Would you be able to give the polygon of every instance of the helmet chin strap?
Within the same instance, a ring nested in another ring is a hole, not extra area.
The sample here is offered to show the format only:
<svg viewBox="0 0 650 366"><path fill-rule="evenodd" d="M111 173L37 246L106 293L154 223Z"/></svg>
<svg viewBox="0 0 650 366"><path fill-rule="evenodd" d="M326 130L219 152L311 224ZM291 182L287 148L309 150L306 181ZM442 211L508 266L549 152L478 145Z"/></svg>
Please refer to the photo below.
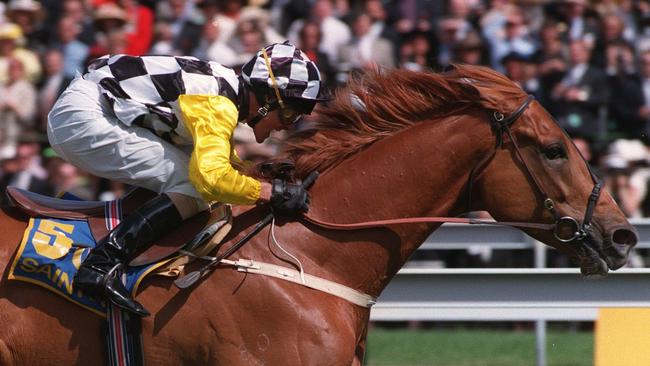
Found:
<svg viewBox="0 0 650 366"><path fill-rule="evenodd" d="M264 105L259 108L256 115L246 120L246 123L253 129L262 119L268 115L268 113L278 108L285 109L285 105L280 93L273 71L271 67L270 60L267 53L265 48L262 48L262 52L272 85L274 91L276 96L276 100L270 102L267 100Z"/></svg>
<svg viewBox="0 0 650 366"><path fill-rule="evenodd" d="M257 114L245 120L245 123L249 125L252 129L265 117L272 111L276 109L279 105L278 101L274 100L275 101L268 101L262 106L257 110Z"/></svg>

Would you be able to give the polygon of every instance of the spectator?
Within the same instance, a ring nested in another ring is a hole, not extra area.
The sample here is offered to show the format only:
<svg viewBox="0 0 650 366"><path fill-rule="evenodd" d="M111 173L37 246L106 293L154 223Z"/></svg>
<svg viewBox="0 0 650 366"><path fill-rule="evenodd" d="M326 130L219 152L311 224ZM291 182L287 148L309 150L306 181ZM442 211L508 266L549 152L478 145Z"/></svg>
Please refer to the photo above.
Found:
<svg viewBox="0 0 650 366"><path fill-rule="evenodd" d="M461 26L457 35L457 39L461 39L466 38L467 34L475 30L472 22L477 20L474 11L480 7L478 0L448 0L448 14L451 18L458 19L460 22Z"/></svg>
<svg viewBox="0 0 650 366"><path fill-rule="evenodd" d="M593 51L592 64L605 70L610 64L608 56L609 49L613 46L620 45L628 45L629 49L633 47L632 43L624 36L624 23L622 18L615 14L607 14L602 19L602 30L601 35L597 40ZM633 60L628 60L628 63L632 63Z"/></svg>
<svg viewBox="0 0 650 366"><path fill-rule="evenodd" d="M59 20L57 29L58 38L58 42L56 46L64 55L64 69L63 73L65 78L71 80L75 77L76 73L82 71L85 65L85 62L89 54L89 46L77 39L82 29L80 25L72 17L66 16Z"/></svg>
<svg viewBox="0 0 650 366"><path fill-rule="evenodd" d="M504 70L500 60L513 51L525 56L532 56L536 51L536 47L535 42L524 20L523 13L517 8L512 8L504 18L496 18L492 23L484 22L483 35L489 44L491 49L491 65L494 69L503 72Z"/></svg>
<svg viewBox="0 0 650 366"><path fill-rule="evenodd" d="M461 35L462 22L457 19L447 17L440 20L437 25L436 40L436 54L434 62L438 66L446 66L452 61L453 55L453 51L457 44L463 39ZM412 42L416 35L417 36L426 37L426 33L419 32L415 32L412 34L404 37L405 43ZM428 62L425 63L419 62L421 64L427 64ZM404 57L403 53L400 57Z"/></svg>
<svg viewBox="0 0 650 366"><path fill-rule="evenodd" d="M392 43L396 57L397 56L396 49L399 44L399 35L389 23L389 16L385 4L380 0L365 0L363 6L363 12L369 15L372 21L370 33L376 36L386 39Z"/></svg>
<svg viewBox="0 0 650 366"><path fill-rule="evenodd" d="M437 19L436 15L442 13L445 2L441 1L411 0L403 0L398 2L395 6L396 19L394 27L398 34L403 37L414 32L431 32Z"/></svg>
<svg viewBox="0 0 650 366"><path fill-rule="evenodd" d="M52 33L54 38L50 41L53 43L59 42L58 27L61 19L68 18L72 24L76 24L78 28L75 39L87 46L89 46L95 43L92 19L89 10L86 6L84 0L63 0L63 9L61 17L55 22L55 29Z"/></svg>
<svg viewBox="0 0 650 366"><path fill-rule="evenodd" d="M633 13L635 17L637 30L637 40L636 38L637 47L644 51L650 48L650 1L646 0L640 0L635 2L635 5Z"/></svg>
<svg viewBox="0 0 650 366"><path fill-rule="evenodd" d="M220 35L220 23L215 19L204 24L203 29L203 35L200 43L194 53L194 56L200 59L215 61L225 66L232 67L238 66L241 62L239 57L231 47L227 43L222 41Z"/></svg>
<svg viewBox="0 0 650 366"><path fill-rule="evenodd" d="M47 174L42 165L39 154L40 148L39 142L40 138L36 134L24 132L16 148L16 152L14 156L8 159L0 161L0 191L3 193L0 196L0 205L5 206L9 204L8 198L6 194L6 188L11 186L46 195L53 195L54 191L53 187L46 182Z"/></svg>
<svg viewBox="0 0 650 366"><path fill-rule="evenodd" d="M152 55L180 55L180 52L174 48L174 36L171 24L166 21L160 21L155 24L154 28L154 42L151 49L149 53Z"/></svg>
<svg viewBox="0 0 650 366"><path fill-rule="evenodd" d="M97 199L101 201L111 201L119 199L124 196L127 192L128 186L122 183L110 180L100 179L98 185L97 193L98 191Z"/></svg>
<svg viewBox="0 0 650 366"><path fill-rule="evenodd" d="M533 57L531 56L525 56L514 52L512 52L503 58L502 63L505 69L505 75L515 82L525 91L529 94L534 95L538 100L543 98L544 94L541 88L538 71L538 67Z"/></svg>
<svg viewBox="0 0 650 366"><path fill-rule="evenodd" d="M549 16L562 24L561 28L563 29L562 36L565 41L572 42L578 40L583 40L587 42L588 46L592 47L597 37L599 27L597 14L587 10L588 0L563 0L556 3L551 3L551 12Z"/></svg>
<svg viewBox="0 0 650 366"><path fill-rule="evenodd" d="M39 79L41 71L40 63L35 52L20 46L24 41L23 35L20 27L12 23L0 24L0 85L6 84L9 77L9 59L14 58L20 60L25 68L25 78L34 84Z"/></svg>
<svg viewBox="0 0 650 366"><path fill-rule="evenodd" d="M22 132L29 128L33 127L35 123L34 119L36 112L36 91L33 85L25 79L25 70L24 66L20 60L16 58L10 58L8 61L8 80L6 84L0 88L0 125L0 159L10 158L14 156L18 145L18 140Z"/></svg>
<svg viewBox="0 0 650 366"><path fill-rule="evenodd" d="M202 29L203 20L201 15L194 7L192 2L187 0L170 0L163 2L157 2L157 14L159 19L168 25L168 30L172 39L173 49L173 53L183 55L192 54L193 50L198 46Z"/></svg>
<svg viewBox="0 0 650 366"><path fill-rule="evenodd" d="M650 132L650 51L645 51L640 56L640 75L635 74L631 75L619 75L615 78L611 78L610 82L613 87L612 107L611 116L616 120L619 130L622 131L625 137L641 139L647 143L650 143L648 136Z"/></svg>
<svg viewBox="0 0 650 366"><path fill-rule="evenodd" d="M151 9L135 0L117 0L126 13L126 20L127 20L125 32L126 42L125 54L140 56L147 53L152 43L153 35L154 14Z"/></svg>
<svg viewBox="0 0 650 366"><path fill-rule="evenodd" d="M395 61L393 57L394 52L391 42L376 35L371 32L372 21L369 15L365 13L360 13L353 21L352 29L353 31L353 37L349 43L342 45L339 51L339 72L347 73L353 70L360 70L384 68L395 68Z"/></svg>
<svg viewBox="0 0 650 366"><path fill-rule="evenodd" d="M36 51L41 51L45 46L45 42L47 41L46 34L42 21L44 15L42 7L40 3L34 0L11 0L7 5L7 19L20 27L25 39L25 46L30 49Z"/></svg>
<svg viewBox="0 0 650 366"><path fill-rule="evenodd" d="M431 45L427 34L420 32L414 32L413 34L409 35L401 45L399 53L399 67L414 71L425 71L430 69L437 65L432 55Z"/></svg>
<svg viewBox="0 0 650 366"><path fill-rule="evenodd" d="M89 52L88 61L110 53L109 50L108 39L113 32L123 32L127 21L127 14L123 8L113 3L105 3L96 8L93 15L96 32L96 43L90 48ZM126 49L124 53L128 53Z"/></svg>
<svg viewBox="0 0 650 366"><path fill-rule="evenodd" d="M250 20L245 20L238 23L236 31L231 41L232 48L235 52L236 57L235 64L237 66L241 66L253 56L257 52L267 44L263 30L260 27L258 23Z"/></svg>
<svg viewBox="0 0 650 366"><path fill-rule="evenodd" d="M601 118L609 99L606 75L602 70L589 65L590 51L586 41L578 40L570 43L570 61L571 65L559 83L553 87L551 95L553 108L560 124L564 128L571 134L578 133L585 136L602 138L604 122Z"/></svg>
<svg viewBox="0 0 650 366"><path fill-rule="evenodd" d="M325 90L331 90L335 84L335 69L328 57L324 52L320 51L319 47L322 37L321 31L319 25L311 22L304 23L304 25L299 34L299 42L297 46L306 53L309 58L316 64L321 74L321 78Z"/></svg>
<svg viewBox="0 0 650 366"><path fill-rule="evenodd" d="M61 158L49 147L44 153L46 160L45 164L47 171L47 185L55 195L61 195L64 193L69 193L80 199L87 200L91 200L95 199L95 194L89 184L89 180L78 168Z"/></svg>
<svg viewBox="0 0 650 366"><path fill-rule="evenodd" d="M626 138L633 138L640 139L645 132L645 123L639 114L639 110L643 104L643 95L640 78L637 71L634 53L631 44L621 40L620 43L611 43L607 45L605 62L608 81L608 85L611 91L611 95L608 110L610 119L613 123L608 129Z"/></svg>
<svg viewBox="0 0 650 366"><path fill-rule="evenodd" d="M562 78L568 67L568 46L561 40L558 25L554 22L546 22L540 29L539 37L540 48L536 56L539 62L539 67L540 81L542 85L542 89L548 93ZM550 95L545 95L543 101L545 107L550 107L545 101L549 100Z"/></svg>
<svg viewBox="0 0 650 366"><path fill-rule="evenodd" d="M473 32L468 33L466 37L458 42L454 45L452 61L454 62L473 65L481 65L486 63L486 55L484 43L480 36L477 32L473 31Z"/></svg>
<svg viewBox="0 0 650 366"><path fill-rule="evenodd" d="M647 183L648 172L643 172L633 179L632 178L640 164L647 166L648 160L648 152L645 146L637 140L618 140L611 144L608 150L608 154L603 158L603 169L605 173L605 186L627 217L641 217L641 204Z"/></svg>
<svg viewBox="0 0 650 366"><path fill-rule="evenodd" d="M202 0L197 3L197 8L200 10L204 20L204 25L211 22L218 28L218 43L226 44L230 41L235 31L237 24L237 19L236 19L224 14L221 10L221 0Z"/></svg>
<svg viewBox="0 0 650 366"><path fill-rule="evenodd" d="M44 130L45 124L47 120L47 116L57 98L67 86L71 80L65 78L63 71L63 56L62 52L55 48L51 48L44 53L43 60L44 76L39 88L38 97L38 107L40 127L39 129Z"/></svg>
<svg viewBox="0 0 650 366"><path fill-rule="evenodd" d="M311 21L320 25L322 37L320 48L321 51L325 52L330 60L339 60L338 52L341 46L350 42L351 38L351 31L347 24L333 16L333 6L331 0L316 0L312 8L309 20L299 19L293 22L290 27L287 34L289 40L293 43L298 43L298 36L306 21Z"/></svg>
<svg viewBox="0 0 650 366"><path fill-rule="evenodd" d="M275 29L271 27L270 20L270 13L262 8L252 6L248 6L241 9L238 19L238 22L249 21L254 22L258 28L262 30L266 43L279 43L283 42L287 39L278 33Z"/></svg>
<svg viewBox="0 0 650 366"><path fill-rule="evenodd" d="M282 34L287 34L290 27L294 21L301 19L308 21L311 10L311 2L307 0L277 0L271 2L271 20L274 27Z"/></svg>
<svg viewBox="0 0 650 366"><path fill-rule="evenodd" d="M572 140L575 146L581 155L587 163L592 164L593 155L591 148L591 142L587 138L580 136L573 136Z"/></svg>

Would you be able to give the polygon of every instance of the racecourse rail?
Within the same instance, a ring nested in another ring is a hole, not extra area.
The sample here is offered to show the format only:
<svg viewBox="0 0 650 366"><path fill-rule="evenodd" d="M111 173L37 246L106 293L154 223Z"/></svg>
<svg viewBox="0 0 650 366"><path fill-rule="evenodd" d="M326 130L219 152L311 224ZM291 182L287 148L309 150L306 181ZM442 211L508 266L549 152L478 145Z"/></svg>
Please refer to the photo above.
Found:
<svg viewBox="0 0 650 366"><path fill-rule="evenodd" d="M561 320L592 321L596 319L598 307L650 307L650 268L624 268L610 273L607 277L595 279L582 277L577 268L540 268L544 262L545 246L516 229L499 226L445 224L429 237L419 250L454 249L467 249L473 246L487 246L493 249L534 249L538 268L514 269L507 268L453 269L407 267L401 270L381 295L371 314L371 320L380 321L425 320L445 321L464 320L486 321L521 320ZM640 234L637 248L650 248L650 219L630 220Z"/></svg>
<svg viewBox="0 0 650 366"><path fill-rule="evenodd" d="M537 366L546 365L545 349L546 321L595 321L600 308L650 307L650 268L622 268L603 278L584 278L578 268L542 268L545 262L546 246L527 236L521 231L507 227L478 225L445 224L430 236L419 250L464 249L479 246L485 246L497 250L526 249L535 251L535 268L501 268L457 269L429 268L425 266L408 266L402 269L384 291L371 312L371 321L536 321ZM650 219L630 220L639 232L638 250L650 248Z"/></svg>

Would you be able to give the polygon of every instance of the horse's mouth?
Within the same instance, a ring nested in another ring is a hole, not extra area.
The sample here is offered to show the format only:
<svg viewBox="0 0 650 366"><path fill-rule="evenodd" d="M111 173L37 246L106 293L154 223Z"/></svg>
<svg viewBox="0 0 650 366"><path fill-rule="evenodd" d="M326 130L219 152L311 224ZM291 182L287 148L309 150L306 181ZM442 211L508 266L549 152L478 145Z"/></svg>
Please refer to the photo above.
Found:
<svg viewBox="0 0 650 366"><path fill-rule="evenodd" d="M590 239L585 239L579 243L578 256L581 273L585 276L595 277L608 275L607 274L610 268L607 258L601 251L594 249L593 245L589 243Z"/></svg>
<svg viewBox="0 0 650 366"><path fill-rule="evenodd" d="M603 240L600 235L590 232L585 239L580 242L577 251L580 264L581 273L586 276L606 276L609 270L617 270L626 264L629 251L632 246L613 244L612 239L610 238Z"/></svg>

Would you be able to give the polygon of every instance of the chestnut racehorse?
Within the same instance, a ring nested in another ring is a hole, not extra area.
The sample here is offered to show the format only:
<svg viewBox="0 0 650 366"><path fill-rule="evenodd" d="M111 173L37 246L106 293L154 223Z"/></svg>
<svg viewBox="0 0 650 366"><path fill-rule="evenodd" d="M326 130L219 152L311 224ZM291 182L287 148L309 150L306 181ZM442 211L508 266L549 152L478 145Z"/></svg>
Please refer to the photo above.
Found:
<svg viewBox="0 0 650 366"><path fill-rule="evenodd" d="M418 73L400 70L361 76L318 111L315 128L298 133L285 149L283 155L295 160L299 177L313 170L323 172L311 190L312 200L309 217L339 223L427 216L456 216L468 210L488 210L496 220L553 224L560 217L574 217L585 234L568 243L558 240L551 230L525 228L525 232L576 259L585 274L603 274L624 265L630 248L636 244L637 234L608 194L604 192L590 205L594 215L586 215L596 181L574 145L543 107L505 77L487 68L460 66L442 74ZM342 365L361 364L370 310L334 296L285 281L256 274L244 274L229 267L219 267L190 289L177 290L167 278L149 278L137 297L153 314L142 321L146 363L153 365ZM104 363L104 342L100 329L103 319L35 286L6 280L7 268L26 225L26 217L13 209L5 209L1 215L0 268L5 268L0 288L0 365L96 365ZM275 236L285 250L300 260L306 272L377 297L411 255L440 224L421 223L342 231L322 227L304 220L275 222ZM296 263L271 242L269 226L230 258L247 258L289 267ZM234 227L222 251L268 213L265 208L237 207ZM497 125L499 121L509 121L510 135ZM555 203L550 211L547 198ZM590 225L581 225L587 216Z"/></svg>

